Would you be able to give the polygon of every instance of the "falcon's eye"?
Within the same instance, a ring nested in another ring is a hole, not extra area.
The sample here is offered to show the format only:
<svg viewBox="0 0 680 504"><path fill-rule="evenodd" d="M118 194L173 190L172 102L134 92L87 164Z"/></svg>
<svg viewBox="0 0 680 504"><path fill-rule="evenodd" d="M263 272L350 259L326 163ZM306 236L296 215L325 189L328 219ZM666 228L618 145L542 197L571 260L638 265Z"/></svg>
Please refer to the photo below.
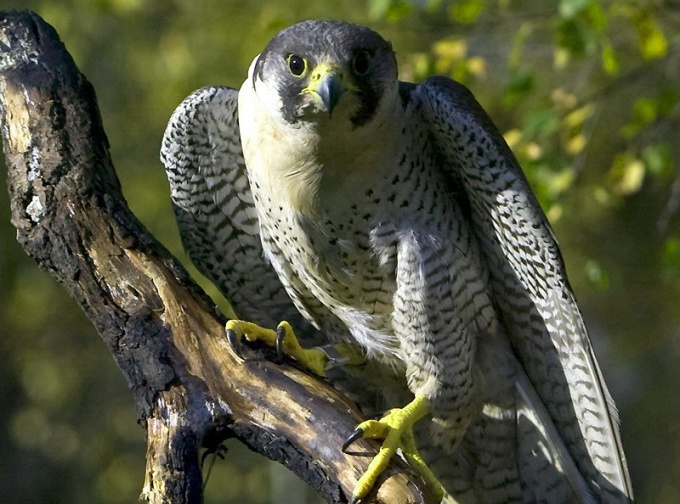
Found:
<svg viewBox="0 0 680 504"><path fill-rule="evenodd" d="M353 60L353 68L356 74L360 75L364 75L368 72L373 56L369 52L365 50L360 50L355 56Z"/></svg>
<svg viewBox="0 0 680 504"><path fill-rule="evenodd" d="M301 76L305 72L306 68L306 61L302 57L292 54L288 56L288 63L290 71L294 76Z"/></svg>

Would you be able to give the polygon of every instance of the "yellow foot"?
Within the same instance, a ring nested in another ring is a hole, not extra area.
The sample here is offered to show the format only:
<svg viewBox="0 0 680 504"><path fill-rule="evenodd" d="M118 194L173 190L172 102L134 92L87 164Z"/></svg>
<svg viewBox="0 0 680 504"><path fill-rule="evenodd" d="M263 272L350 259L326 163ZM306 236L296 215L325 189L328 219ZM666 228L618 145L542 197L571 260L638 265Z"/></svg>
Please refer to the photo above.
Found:
<svg viewBox="0 0 680 504"><path fill-rule="evenodd" d="M417 449L413 432L413 425L429 411L429 402L426 397L419 395L413 401L403 408L390 410L379 420L369 420L361 423L343 445L342 450L346 452L350 445L360 438L384 439L381 448L357 483L353 492L352 503L356 503L367 495L373 487L377 479L387 466L390 460L395 454L397 449L401 449L402 453L411 466L419 472L427 484L434 492L440 501L444 495L441 485L422 458Z"/></svg>
<svg viewBox="0 0 680 504"><path fill-rule="evenodd" d="M320 376L325 376L327 370L338 365L350 364L355 365L363 363L365 358L362 352L356 347L349 345L334 345L327 347L315 347L307 350L301 346L290 324L284 321L279 324L276 331L269 329L263 328L253 323L237 320L231 320L226 323L227 338L233 349L238 348L238 342L242 337L251 342L260 341L271 347L275 347L279 356L286 355L296 361L305 368Z"/></svg>

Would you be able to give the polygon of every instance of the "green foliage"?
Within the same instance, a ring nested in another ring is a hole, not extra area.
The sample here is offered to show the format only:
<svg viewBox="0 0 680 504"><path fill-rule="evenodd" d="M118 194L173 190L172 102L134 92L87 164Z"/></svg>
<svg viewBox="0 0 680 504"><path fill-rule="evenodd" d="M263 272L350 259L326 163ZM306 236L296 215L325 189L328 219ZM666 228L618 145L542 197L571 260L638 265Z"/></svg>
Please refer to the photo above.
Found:
<svg viewBox="0 0 680 504"><path fill-rule="evenodd" d="M594 285L600 289L605 290L609 287L609 279L606 273L598 262L594 260L588 260L585 264L585 272L588 280Z"/></svg>
<svg viewBox="0 0 680 504"><path fill-rule="evenodd" d="M668 42L659 24L651 11L644 9L640 9L633 12L630 16L638 36L638 48L644 59L656 59L665 56L668 48Z"/></svg>
<svg viewBox="0 0 680 504"><path fill-rule="evenodd" d="M384 19L392 21L396 21L403 18L412 12L413 8L412 4L405 0L368 0L369 8L368 13L370 18L374 20Z"/></svg>
<svg viewBox="0 0 680 504"><path fill-rule="evenodd" d="M463 24L471 24L475 22L485 10L486 6L486 2L483 0L459 0L461 1L452 2L449 8L449 16L452 21Z"/></svg>
<svg viewBox="0 0 680 504"><path fill-rule="evenodd" d="M673 282L680 282L680 237L673 237L666 241L663 250L663 261L665 268L666 277Z"/></svg>
<svg viewBox="0 0 680 504"><path fill-rule="evenodd" d="M665 141L659 141L659 142L648 145L642 150L641 155L642 160L647 170L654 176L666 178L670 175L673 167L672 162L672 147Z"/></svg>
<svg viewBox="0 0 680 504"><path fill-rule="evenodd" d="M610 75L614 75L618 73L620 68L620 62L619 57L616 51L610 42L606 40L602 40L602 50L601 55L602 67L605 72Z"/></svg>
<svg viewBox="0 0 680 504"><path fill-rule="evenodd" d="M543 2L524 0L353 0L345 2L182 0L5 0L8 8L32 8L55 26L82 71L94 83L117 171L132 209L155 235L187 264L170 209L167 182L157 157L161 136L172 110L190 91L207 84L241 85L251 60L277 30L305 18L336 17L371 25L393 41L400 63L401 78L419 81L433 74L449 75L469 86L489 113L518 158L556 230L577 296L589 322L605 376L622 412L623 437L639 502L680 502L680 437L672 416L680 405L675 384L679 383L677 329L680 325L680 236L677 212L680 199L680 69L677 65L680 22L670 3L632 0L566 0ZM132 398L112 360L85 319L57 285L22 255L9 222L6 191L0 191L0 315L4 361L0 369L1 424L0 495L20 496L24 502L133 502L141 489L144 466L143 430L137 426ZM206 502L273 502L292 485L266 470L261 459L232 443L225 461L217 461L207 489ZM215 289L203 282L220 304Z"/></svg>
<svg viewBox="0 0 680 504"><path fill-rule="evenodd" d="M613 191L619 194L628 195L640 191L645 173L645 168L644 163L630 152L626 151L616 155L613 163L610 169L610 179L609 183Z"/></svg>

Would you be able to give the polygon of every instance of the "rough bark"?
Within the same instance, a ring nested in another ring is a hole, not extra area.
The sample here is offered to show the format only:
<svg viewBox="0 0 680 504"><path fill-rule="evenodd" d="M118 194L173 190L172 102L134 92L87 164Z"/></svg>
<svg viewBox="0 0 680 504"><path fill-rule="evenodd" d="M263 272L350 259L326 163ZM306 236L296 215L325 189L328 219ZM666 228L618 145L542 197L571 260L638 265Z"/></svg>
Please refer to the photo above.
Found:
<svg viewBox="0 0 680 504"><path fill-rule="evenodd" d="M148 434L146 481L140 499L153 503L202 502L199 451L233 436L257 452L286 465L331 502L346 502L358 477L365 471L377 444L363 441L355 448L366 451L367 457L343 455L339 447L361 417L357 407L326 383L287 364L272 363L248 348L242 349L245 361L233 352L224 338L223 320L214 311L213 305L169 252L150 235L130 211L124 199L110 159L93 88L76 67L53 28L32 12L0 13L0 116L13 220L19 243L39 265L54 275L87 314L126 377ZM434 501L420 480L402 461L393 462L374 493L365 501L389 503Z"/></svg>

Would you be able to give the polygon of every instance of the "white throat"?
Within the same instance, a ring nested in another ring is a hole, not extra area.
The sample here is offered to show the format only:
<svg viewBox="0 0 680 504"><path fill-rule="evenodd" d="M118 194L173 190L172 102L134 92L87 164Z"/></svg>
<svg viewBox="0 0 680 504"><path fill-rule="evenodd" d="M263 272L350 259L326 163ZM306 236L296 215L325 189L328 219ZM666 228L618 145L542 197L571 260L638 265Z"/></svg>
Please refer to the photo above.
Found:
<svg viewBox="0 0 680 504"><path fill-rule="evenodd" d="M274 198L294 211L309 215L317 213L320 205L331 205L346 195L372 184L375 179L384 175L384 171L394 164L393 159L398 148L394 143L400 136L395 132L400 129L403 115L395 85L394 96L384 96L383 105L369 123L360 127L354 127L349 118L349 107L339 105L332 118L320 116L318 121L304 121L294 124L286 123L281 114L282 104L277 90L262 80L253 80L253 73L257 57L250 66L248 77L239 91L239 122L244 155L254 193L261 191L263 195Z"/></svg>

